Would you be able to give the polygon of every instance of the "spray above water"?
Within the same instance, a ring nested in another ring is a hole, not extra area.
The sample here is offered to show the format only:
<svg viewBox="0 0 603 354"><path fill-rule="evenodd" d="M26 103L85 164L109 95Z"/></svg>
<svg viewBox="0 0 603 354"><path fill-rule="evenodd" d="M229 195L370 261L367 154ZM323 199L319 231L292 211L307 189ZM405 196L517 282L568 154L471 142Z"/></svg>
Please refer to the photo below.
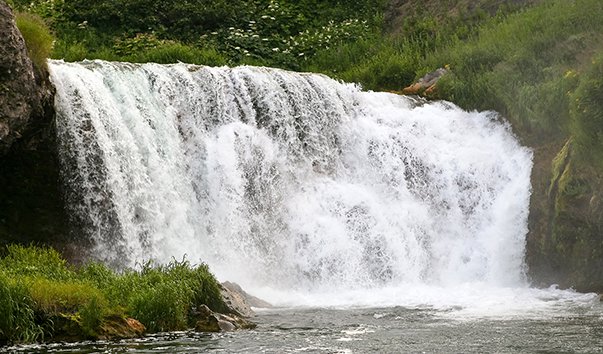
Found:
<svg viewBox="0 0 603 354"><path fill-rule="evenodd" d="M369 292L378 289L403 289L411 284L423 287L451 287L466 283L478 283L490 287L525 287L523 259L530 189L531 151L519 145L507 126L491 113L468 113L447 102L427 103L391 94L363 92L353 85L339 83L322 75L294 73L281 70L255 67L213 68L181 64L172 65L111 63L98 61L78 63L50 62L50 72L56 88L57 126L61 158L75 222L86 232L104 261L128 265L149 258L165 261L186 255L189 260L207 262L219 278L237 281L251 289L263 289L266 296L275 293Z"/></svg>

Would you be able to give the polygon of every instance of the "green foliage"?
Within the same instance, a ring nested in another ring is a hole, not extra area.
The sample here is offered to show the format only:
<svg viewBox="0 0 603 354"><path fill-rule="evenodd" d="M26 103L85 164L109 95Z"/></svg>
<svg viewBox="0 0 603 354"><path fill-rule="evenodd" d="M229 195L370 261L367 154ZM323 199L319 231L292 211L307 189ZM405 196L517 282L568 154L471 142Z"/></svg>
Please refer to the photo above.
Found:
<svg viewBox="0 0 603 354"><path fill-rule="evenodd" d="M145 50L137 54L126 57L127 61L138 62L153 62L163 64L175 63L180 62L203 65L216 66L226 65L227 61L226 57L213 48L198 48L177 43L166 43L159 46Z"/></svg>
<svg viewBox="0 0 603 354"><path fill-rule="evenodd" d="M190 289L183 289L175 284L170 282L159 282L152 287L147 287L138 292L132 297L131 304L133 316L140 320L150 331L154 332L170 330L181 330L187 328L187 315L188 305L187 301L190 297ZM188 290L183 293L182 290Z"/></svg>
<svg viewBox="0 0 603 354"><path fill-rule="evenodd" d="M183 329L187 327L189 320L188 316L191 310L203 304L215 311L227 311L226 307L222 300L218 284L216 280L204 264L193 268L189 262L184 260L180 262L174 260L169 264L155 266L151 263L144 264L140 272L126 272L107 287L107 295L113 302L127 307L133 316L139 320L151 331L162 331L172 329Z"/></svg>
<svg viewBox="0 0 603 354"><path fill-rule="evenodd" d="M194 321L193 314L195 308L203 304L216 311L228 311L222 299L218 283L205 265L193 266L187 261L173 261L166 265L155 265L150 262L143 265L140 271L128 270L119 274L99 263L92 263L77 269L70 269L57 252L49 248L28 247L11 245L6 248L4 257L0 258L0 340L32 342L66 330L64 326L77 326L77 332L94 339L97 336L105 320L111 316L131 316L141 321L149 332L187 329Z"/></svg>
<svg viewBox="0 0 603 354"><path fill-rule="evenodd" d="M102 292L90 284L74 280L62 281L50 280L46 278L37 277L30 279L23 279L24 283L26 283L30 289L30 295L37 309L41 312L49 314L55 314L75 312L89 304L93 300L99 303L105 301Z"/></svg>
<svg viewBox="0 0 603 354"><path fill-rule="evenodd" d="M447 77L439 88L440 95L468 109L496 109L509 117L514 126L537 136L568 134L569 104L568 93L575 89L577 81L569 70L580 64L578 60L579 53L596 43L591 33L600 33L603 29L603 4L595 0L579 0L571 2L556 0L510 15L493 18L480 27L476 35L465 41L457 40L446 46L438 48L425 58L431 70L449 63L454 74Z"/></svg>
<svg viewBox="0 0 603 354"><path fill-rule="evenodd" d="M15 7L21 10L40 15L50 23L58 38L52 57L68 60L101 59L144 62L149 61L168 63L179 61L210 65L252 63L296 69L317 51L345 43L350 43L364 37L379 27L382 21L379 15L386 2L364 0L350 3L333 0L238 0L224 1L195 0L183 2L168 2L156 0L108 0L93 2L78 0L35 0L30 2L15 0Z"/></svg>
<svg viewBox="0 0 603 354"><path fill-rule="evenodd" d="M577 153L585 160L594 165L601 171L603 171L603 52L600 52L592 61L591 65L585 73L581 75L579 84L575 92L571 97L571 107L572 119L571 130L577 146Z"/></svg>
<svg viewBox="0 0 603 354"><path fill-rule="evenodd" d="M34 308L34 304L29 294L28 289L23 283L17 281L6 274L0 268L0 341L31 342L41 339L43 335L42 327L36 323Z"/></svg>
<svg viewBox="0 0 603 354"><path fill-rule="evenodd" d="M43 72L47 70L47 66L46 59L49 58L52 49L54 38L44 20L39 16L27 13L16 13L16 24L22 34L27 46L28 54L34 65L39 71Z"/></svg>
<svg viewBox="0 0 603 354"><path fill-rule="evenodd" d="M56 250L48 247L40 247L26 246L13 244L6 246L4 251L5 255L0 260L0 269L13 276L20 277L31 277L38 276L54 280L66 280L72 278L74 275L73 271L69 269L66 262Z"/></svg>

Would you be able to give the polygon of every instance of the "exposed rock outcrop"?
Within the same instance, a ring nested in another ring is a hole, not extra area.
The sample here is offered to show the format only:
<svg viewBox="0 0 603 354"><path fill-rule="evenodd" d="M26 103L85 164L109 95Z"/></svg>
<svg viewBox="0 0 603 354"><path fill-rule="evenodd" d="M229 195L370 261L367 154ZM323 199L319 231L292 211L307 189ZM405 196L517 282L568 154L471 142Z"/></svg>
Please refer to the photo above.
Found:
<svg viewBox="0 0 603 354"><path fill-rule="evenodd" d="M572 139L563 142L546 145L535 148L534 167L532 177L533 191L530 210L526 260L529 267L529 272L535 284L545 286L556 283L563 288L572 287L580 291L588 291L603 292L603 203L602 199L603 185L603 177L597 173L595 168L581 162L575 155Z"/></svg>
<svg viewBox="0 0 603 354"><path fill-rule="evenodd" d="M226 281L221 284L221 293L224 301L231 310L233 312L241 316L250 317L254 315L254 313L251 307L262 308L269 308L273 307L271 304L246 292L238 284Z"/></svg>
<svg viewBox="0 0 603 354"><path fill-rule="evenodd" d="M432 72L428 73L420 79L415 83L403 89L401 93L408 95L421 95L427 97L433 97L436 92L436 86L439 80L445 75L449 72L448 66L444 68L440 68Z"/></svg>
<svg viewBox="0 0 603 354"><path fill-rule="evenodd" d="M100 339L111 340L133 338L140 337L144 334L146 329L144 325L136 319L130 318L126 318L116 315L107 317L101 325L100 328L100 332L97 337Z"/></svg>
<svg viewBox="0 0 603 354"><path fill-rule="evenodd" d="M62 250L67 243L67 219L63 206L63 201L59 178L59 166L55 143L53 97L54 91L46 72L37 72L28 56L24 41L16 26L12 11L4 0L0 0L0 243L47 243Z"/></svg>
<svg viewBox="0 0 603 354"><path fill-rule="evenodd" d="M195 310L194 317L196 318L195 329L201 332L213 332L232 331L240 329L251 329L257 326L247 318L254 316L254 313L251 307L264 307L262 308L272 307L269 303L245 292L238 284L230 282L225 282L220 285L221 294L226 305L227 305L229 314L225 314L214 312L204 305L201 306Z"/></svg>
<svg viewBox="0 0 603 354"><path fill-rule="evenodd" d="M0 1L0 136L0 156L6 154L13 143L22 136L30 123L31 118L41 114L43 94L38 84L32 63L28 55L24 39L16 26L12 11L5 1Z"/></svg>

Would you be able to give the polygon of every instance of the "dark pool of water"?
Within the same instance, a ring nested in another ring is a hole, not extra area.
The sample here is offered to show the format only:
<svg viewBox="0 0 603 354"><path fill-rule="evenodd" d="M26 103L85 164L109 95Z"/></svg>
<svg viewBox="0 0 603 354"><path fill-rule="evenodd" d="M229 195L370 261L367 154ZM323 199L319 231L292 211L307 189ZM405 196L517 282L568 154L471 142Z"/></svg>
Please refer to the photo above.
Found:
<svg viewBox="0 0 603 354"><path fill-rule="evenodd" d="M603 307L595 304L595 308L581 309L561 315L552 315L539 318L515 316L508 318L457 318L452 311L440 311L425 309L391 308L379 309L294 309L261 311L255 319L259 326L254 330L217 334L207 334L191 332L173 332L149 336L141 339L110 342L86 342L6 347L0 348L0 352L76 353L194 353L203 352L236 353L603 353Z"/></svg>

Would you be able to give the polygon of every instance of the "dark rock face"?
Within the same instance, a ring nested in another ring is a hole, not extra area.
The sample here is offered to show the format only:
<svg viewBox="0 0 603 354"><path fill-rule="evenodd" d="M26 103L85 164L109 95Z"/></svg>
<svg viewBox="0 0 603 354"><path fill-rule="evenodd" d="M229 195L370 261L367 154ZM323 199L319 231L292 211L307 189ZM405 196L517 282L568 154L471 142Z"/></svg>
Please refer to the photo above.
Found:
<svg viewBox="0 0 603 354"><path fill-rule="evenodd" d="M0 243L43 243L52 245L62 249L69 244L67 237L67 222L59 178L59 166L55 142L53 97L54 91L48 77L48 73L36 72L28 56L24 41L15 24L14 17L10 8L4 0L0 0Z"/></svg>
<svg viewBox="0 0 603 354"><path fill-rule="evenodd" d="M6 154L13 143L22 136L29 123L31 117L35 114L40 114L42 96L36 80L32 63L28 56L24 40L16 27L13 13L5 1L0 1L0 155Z"/></svg>
<svg viewBox="0 0 603 354"><path fill-rule="evenodd" d="M536 285L546 286L556 284L563 288L572 287L579 291L603 292L603 178L594 167L586 164L575 156L571 138L569 140L536 149L535 162L532 178L533 193L531 202L526 260L529 267L529 273Z"/></svg>

